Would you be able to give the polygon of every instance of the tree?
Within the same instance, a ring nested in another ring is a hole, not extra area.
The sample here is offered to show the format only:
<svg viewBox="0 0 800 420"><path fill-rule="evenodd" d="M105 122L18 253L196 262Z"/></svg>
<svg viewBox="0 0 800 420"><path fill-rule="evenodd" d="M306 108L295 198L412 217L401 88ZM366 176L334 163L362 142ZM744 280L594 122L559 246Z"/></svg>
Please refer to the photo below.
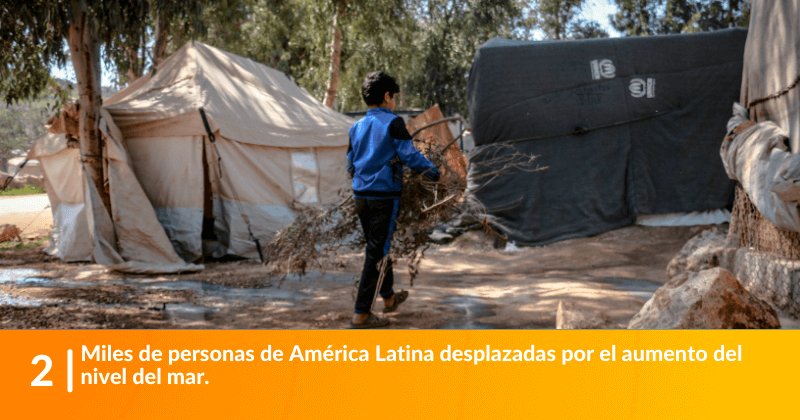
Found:
<svg viewBox="0 0 800 420"><path fill-rule="evenodd" d="M524 38L530 35L533 21L524 11L531 8L531 2L520 0L416 0L414 10L420 28L416 36L419 54L419 64L415 63L416 71L408 81L409 97L424 108L438 103L446 115L456 112L466 114L466 84L473 57L479 46L494 37L499 36L510 38Z"/></svg>
<svg viewBox="0 0 800 420"><path fill-rule="evenodd" d="M747 27L749 23L750 7L749 0L615 0L619 10L617 14L612 16L611 23L617 30L632 36L709 31L732 27Z"/></svg>
<svg viewBox="0 0 800 420"><path fill-rule="evenodd" d="M563 40L568 38L571 25L579 13L585 0L539 0L536 10L537 20L538 27L545 33L546 39L557 40Z"/></svg>
<svg viewBox="0 0 800 420"><path fill-rule="evenodd" d="M603 38L607 38L610 36L608 32L602 28L598 22L594 21L589 21L582 19L577 19L570 23L568 32L569 34L569 39L582 39Z"/></svg>
<svg viewBox="0 0 800 420"><path fill-rule="evenodd" d="M240 39L240 27L252 0L147 0L148 12L142 16L141 33L128 34L123 45L116 45L107 52L108 57L115 65L118 73L117 84L122 85L132 82L153 69L171 53L191 39L221 43L234 39ZM224 31L216 30L224 27Z"/></svg>
<svg viewBox="0 0 800 420"><path fill-rule="evenodd" d="M415 57L413 38L415 23L412 16L407 12L405 0L289 0L279 1L261 0L254 3L250 20L242 26L246 41L238 45L230 46L229 50L282 71L320 100L332 107L335 103L338 110L365 109L360 94L360 85L367 72L381 69L405 81L412 68L410 61Z"/></svg>
<svg viewBox="0 0 800 420"><path fill-rule="evenodd" d="M102 148L99 130L99 109L101 102L100 67L100 47L103 43L109 51L112 45L127 45L130 34L140 34L143 15L147 13L147 2L142 0L27 0L6 0L0 6L0 30L3 34L3 47L8 46L13 53L0 56L5 101L9 102L34 97L42 92L50 65L65 63L67 56L66 43L76 75L79 96L80 144L86 171L96 186L106 207L110 205L103 181Z"/></svg>

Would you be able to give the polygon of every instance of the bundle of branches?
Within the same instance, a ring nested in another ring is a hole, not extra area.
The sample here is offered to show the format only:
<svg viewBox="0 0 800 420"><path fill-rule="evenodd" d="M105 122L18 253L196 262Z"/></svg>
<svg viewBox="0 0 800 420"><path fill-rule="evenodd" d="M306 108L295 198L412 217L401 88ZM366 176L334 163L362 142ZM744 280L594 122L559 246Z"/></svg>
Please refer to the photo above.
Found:
<svg viewBox="0 0 800 420"><path fill-rule="evenodd" d="M482 204L471 195L467 188L466 161L450 133L450 141L446 143L432 131L428 133L423 130L415 136L415 145L442 172L439 181L433 181L421 174L407 170L404 174L404 188L401 198L389 257L396 261L405 259L412 284L419 271L419 265L426 250L431 246L430 231L458 216L468 216L489 233L500 235ZM343 266L337 252L344 247L361 246L365 243L356 211L352 191L342 191L342 202L330 208L308 207L300 209L293 223L276 234L275 238L265 247L265 260L272 274L283 276L292 273L305 274L306 270L317 269L324 270ZM513 171L532 171L541 170L533 165L534 157L519 153L510 145L494 151L492 156L482 160L479 165L489 169L478 171L483 176L496 176Z"/></svg>

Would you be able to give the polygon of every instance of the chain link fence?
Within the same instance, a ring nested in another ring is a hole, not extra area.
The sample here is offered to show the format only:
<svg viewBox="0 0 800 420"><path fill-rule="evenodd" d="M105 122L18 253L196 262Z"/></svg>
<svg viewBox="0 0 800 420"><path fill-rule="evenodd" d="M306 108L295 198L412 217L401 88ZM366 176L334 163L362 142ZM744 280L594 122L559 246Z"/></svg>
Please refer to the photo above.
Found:
<svg viewBox="0 0 800 420"><path fill-rule="evenodd" d="M737 186L728 236L728 246L737 248L731 271L748 291L754 295L769 302L779 309L795 317L800 317L800 233L779 228L764 218L749 199L741 186Z"/></svg>

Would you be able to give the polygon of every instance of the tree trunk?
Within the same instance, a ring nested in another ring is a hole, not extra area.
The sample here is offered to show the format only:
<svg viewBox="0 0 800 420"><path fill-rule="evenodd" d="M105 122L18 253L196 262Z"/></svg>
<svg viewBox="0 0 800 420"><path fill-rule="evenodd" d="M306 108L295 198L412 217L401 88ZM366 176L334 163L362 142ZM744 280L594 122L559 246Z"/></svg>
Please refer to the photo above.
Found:
<svg viewBox="0 0 800 420"><path fill-rule="evenodd" d="M142 76L143 67L143 63L140 62L139 53L140 46L138 45L135 47L128 47L127 50L129 65L127 73L128 84L132 83Z"/></svg>
<svg viewBox="0 0 800 420"><path fill-rule="evenodd" d="M339 12L334 14L333 27L333 39L331 45L331 59L329 80L324 102L326 106L333 108L338 86L341 57L341 33L339 29L338 20Z"/></svg>
<svg viewBox="0 0 800 420"><path fill-rule="evenodd" d="M80 149L85 170L97 189L104 204L110 213L110 200L104 184L102 152L102 142L99 129L99 112L101 104L101 88L100 45L91 27L86 0L73 0L71 5L73 19L70 24L68 41L73 65L77 81L79 97L79 117Z"/></svg>
<svg viewBox="0 0 800 420"><path fill-rule="evenodd" d="M153 61L153 70L160 63L161 63L166 56L167 41L168 35L168 24L169 18L166 11L162 10L158 11L155 35L155 42L153 48L153 53L152 57Z"/></svg>

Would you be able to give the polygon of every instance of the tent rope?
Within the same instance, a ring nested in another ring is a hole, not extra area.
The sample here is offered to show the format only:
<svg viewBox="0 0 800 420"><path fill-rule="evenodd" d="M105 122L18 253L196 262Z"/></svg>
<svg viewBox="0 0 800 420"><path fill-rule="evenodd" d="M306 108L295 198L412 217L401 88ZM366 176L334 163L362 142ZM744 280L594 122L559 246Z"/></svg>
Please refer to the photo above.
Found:
<svg viewBox="0 0 800 420"><path fill-rule="evenodd" d="M615 127L666 115L676 111L677 109L665 112L659 112L647 116L600 126L589 128L578 126L571 132L558 134L548 135L526 138L500 141L485 145L486 146L497 146L546 139L567 136L571 135L580 136L596 130ZM478 152L473 158L489 150L486 149Z"/></svg>
<svg viewBox="0 0 800 420"><path fill-rule="evenodd" d="M0 189L0 191L5 191L10 184L13 180L20 172L29 161L29 159L26 159L18 168L14 175L8 176L4 182L3 186Z"/></svg>
<svg viewBox="0 0 800 420"><path fill-rule="evenodd" d="M199 110L201 116L208 136L214 148L214 151L218 158L218 164L220 172L220 178L226 180L230 189L234 196L234 200L247 227L249 235L249 239L254 242L261 262L264 263L264 258L262 248L259 239L253 234L251 224L242 204L237 192L230 178L231 177L223 177L222 170L223 162L220 154L217 148L214 135L211 131L208 121L202 106Z"/></svg>
<svg viewBox="0 0 800 420"><path fill-rule="evenodd" d="M765 102L769 100L778 98L788 93L800 84L800 76L798 76L793 83L784 89L778 92L759 99L755 100L751 102L747 105L747 109L749 110L756 105Z"/></svg>

